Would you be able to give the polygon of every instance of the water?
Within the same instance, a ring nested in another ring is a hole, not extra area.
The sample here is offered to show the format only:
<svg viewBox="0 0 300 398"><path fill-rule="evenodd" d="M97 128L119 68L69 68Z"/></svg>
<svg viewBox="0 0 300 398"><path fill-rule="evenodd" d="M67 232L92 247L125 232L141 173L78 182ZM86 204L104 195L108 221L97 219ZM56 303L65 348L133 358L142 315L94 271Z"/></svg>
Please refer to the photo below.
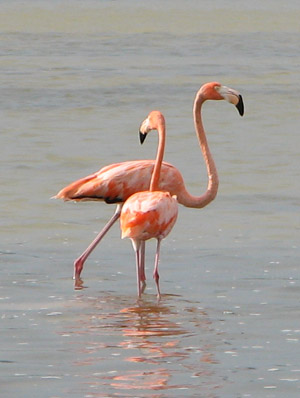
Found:
<svg viewBox="0 0 300 398"><path fill-rule="evenodd" d="M0 284L1 334L0 374L1 397L147 397L151 398L190 397L221 398L299 396L300 383L299 346L299 131L299 29L300 7L297 1L231 2L140 2L132 0L125 3L106 1L72 1L2 1L0 33L1 63L0 85L1 133L1 280ZM88 261L83 272L86 289L74 291L72 279L72 263L113 212L113 206L94 203L72 204L48 199L64 185L107 164L128 159L153 157L157 143L153 135L142 148L138 142L137 127L151 109L159 108L166 116L168 132L166 158L181 170L190 191L196 195L204 192L206 185L205 169L194 134L191 110L195 93L203 82L217 80L240 91L245 100L245 116L241 119L233 107L223 102L204 104L203 115L209 142L219 171L220 187L216 200L204 210L180 209L179 219L172 233L163 244L160 268L163 298L160 304L156 303L152 270L154 243L148 244L147 263L148 286L142 302L136 303L134 256L129 241L122 241L116 225Z"/></svg>

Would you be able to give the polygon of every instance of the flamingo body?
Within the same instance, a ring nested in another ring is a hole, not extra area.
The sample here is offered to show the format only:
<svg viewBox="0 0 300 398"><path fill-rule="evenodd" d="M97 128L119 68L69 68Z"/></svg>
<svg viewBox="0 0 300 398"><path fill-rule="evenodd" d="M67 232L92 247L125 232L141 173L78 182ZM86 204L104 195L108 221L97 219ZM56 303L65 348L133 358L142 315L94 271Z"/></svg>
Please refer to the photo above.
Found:
<svg viewBox="0 0 300 398"><path fill-rule="evenodd" d="M55 197L68 201L72 200L75 201L104 201L107 203L123 203L132 195L137 192L148 190L154 166L155 160L137 160L112 164L101 169L95 173L80 179L70 184L61 190ZM181 173L171 164L164 162L163 161L159 181L159 190L166 191L181 198L180 193L183 192L184 182Z"/></svg>
<svg viewBox="0 0 300 398"><path fill-rule="evenodd" d="M178 209L176 197L167 192L157 191L147 191L134 194L126 201L122 209L120 221L122 233L122 238L126 237L136 240L147 240L152 238L161 239L165 238L169 233L173 227L176 221L178 213Z"/></svg>

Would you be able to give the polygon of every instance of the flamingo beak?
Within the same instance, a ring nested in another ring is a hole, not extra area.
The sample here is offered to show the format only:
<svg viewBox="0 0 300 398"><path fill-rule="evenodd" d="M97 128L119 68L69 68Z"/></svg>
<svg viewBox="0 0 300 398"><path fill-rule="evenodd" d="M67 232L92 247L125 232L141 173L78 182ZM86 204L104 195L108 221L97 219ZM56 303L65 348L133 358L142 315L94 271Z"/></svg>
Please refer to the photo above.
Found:
<svg viewBox="0 0 300 398"><path fill-rule="evenodd" d="M145 140L147 136L147 133L142 133L144 132L139 131L140 142L142 145Z"/></svg>
<svg viewBox="0 0 300 398"><path fill-rule="evenodd" d="M235 105L238 110L238 111L241 117L242 116L244 115L244 105L242 96L239 93L238 99L239 97L238 103Z"/></svg>
<svg viewBox="0 0 300 398"><path fill-rule="evenodd" d="M243 116L244 112L244 105L243 100L241 94L237 91L228 87L224 86L220 86L216 87L217 92L226 100L230 103L234 104L238 110L240 116Z"/></svg>

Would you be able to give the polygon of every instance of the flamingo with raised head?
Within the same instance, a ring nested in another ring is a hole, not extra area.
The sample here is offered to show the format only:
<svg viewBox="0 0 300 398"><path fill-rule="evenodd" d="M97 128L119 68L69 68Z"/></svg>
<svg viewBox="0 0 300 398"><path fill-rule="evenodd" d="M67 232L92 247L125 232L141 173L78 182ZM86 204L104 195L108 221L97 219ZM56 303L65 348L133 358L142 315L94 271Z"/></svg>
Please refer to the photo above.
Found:
<svg viewBox="0 0 300 398"><path fill-rule="evenodd" d="M160 299L159 277L158 268L160 248L161 240L169 234L176 221L178 213L178 208L176 196L171 196L169 192L159 190L159 181L161 168L165 146L165 120L163 115L158 111L152 111L143 122L140 129L141 144L144 140L148 132L154 129L158 131L159 140L157 153L149 190L135 193L126 200L121 211L120 222L122 234L122 238L127 237L131 239L136 255L138 297L140 298L145 286L144 261L142 250L144 242L152 238L157 239L157 244L153 277L154 277L157 289L158 299Z"/></svg>
<svg viewBox="0 0 300 398"><path fill-rule="evenodd" d="M107 203L116 203L117 205L115 212L111 218L84 252L74 261L74 273L75 285L81 282L80 276L85 262L88 257L108 231L120 216L122 205L133 193L148 190L155 160L136 160L113 164L104 167L97 172L74 182L59 191L55 198L60 198L66 201L104 201ZM179 170L169 163L163 162L162 164L159 182L159 190L168 192L172 195L176 195L178 203L190 208L202 208L209 204L216 196L218 188L218 177L216 167L210 152L203 127L201 114L202 104L207 100L226 100L236 106L241 116L244 114L244 106L242 97L237 91L224 86L217 82L211 82L203 85L197 93L195 98L193 110L194 121L196 132L206 165L208 178L208 185L205 193L200 196L191 195L186 189L183 178Z"/></svg>

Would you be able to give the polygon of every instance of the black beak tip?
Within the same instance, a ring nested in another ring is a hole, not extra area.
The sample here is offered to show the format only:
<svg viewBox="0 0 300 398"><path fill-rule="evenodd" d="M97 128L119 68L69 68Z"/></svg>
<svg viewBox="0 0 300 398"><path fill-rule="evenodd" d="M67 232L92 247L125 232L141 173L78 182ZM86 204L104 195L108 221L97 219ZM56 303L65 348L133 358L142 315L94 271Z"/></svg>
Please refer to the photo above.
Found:
<svg viewBox="0 0 300 398"><path fill-rule="evenodd" d="M148 133L142 133L140 130L139 132L140 142L142 145L146 138L147 134Z"/></svg>
<svg viewBox="0 0 300 398"><path fill-rule="evenodd" d="M239 95L239 101L237 105L236 104L236 108L237 108L240 115L241 116L245 115L244 114L244 106L243 99L241 95Z"/></svg>

